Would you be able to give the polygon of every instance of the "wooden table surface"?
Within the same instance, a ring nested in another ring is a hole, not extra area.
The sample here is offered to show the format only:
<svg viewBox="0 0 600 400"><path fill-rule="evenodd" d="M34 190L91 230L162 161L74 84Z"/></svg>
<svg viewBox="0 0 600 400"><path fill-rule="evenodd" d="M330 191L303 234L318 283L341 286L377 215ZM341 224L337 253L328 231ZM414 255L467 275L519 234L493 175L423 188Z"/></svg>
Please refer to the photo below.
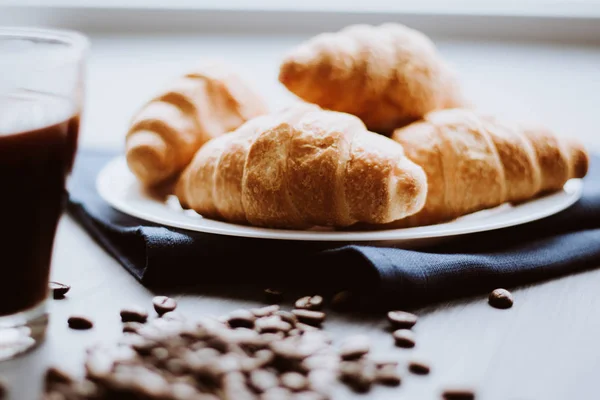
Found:
<svg viewBox="0 0 600 400"><path fill-rule="evenodd" d="M600 311L600 269L514 290L515 306L509 310L497 310L488 306L484 297L457 300L417 310L420 320L415 327L417 346L411 350L395 349L383 319L367 319L331 313L325 327L338 338L357 333L367 334L374 342L375 353L397 356L404 371L402 385L395 389L377 388L368 398L387 399L438 399L441 388L447 385L464 385L476 388L478 400L595 399L600 398ZM121 149L127 122L133 112L155 89L202 57L219 56L236 64L255 86L266 93L272 108L282 105L293 98L276 81L278 60L286 49L305 38L301 36L146 36L92 36L92 51L89 64L87 108L81 134L81 146ZM436 39L442 53L458 67L467 95L483 108L505 116L543 121L563 134L580 137L593 149L600 149L598 109L600 102L600 47L544 43L512 43ZM51 317L47 340L41 347L21 358L0 364L0 374L9 384L12 399L26 400L39 398L42 372L49 365L57 365L75 374L82 374L83 349L97 341L114 341L120 334L119 309L132 303L149 307L152 294L133 279L116 261L109 256L69 217L64 217L60 224L53 262L52 278L73 286L67 300L50 301ZM177 297L182 312L219 315L240 307L253 306L261 303L231 298L224 292L217 295L200 293ZM93 316L95 327L89 331L75 331L67 329L66 320L73 312ZM409 375L405 363L412 356L431 362L432 374L425 377ZM349 391L342 390L338 398L353 398Z"/></svg>

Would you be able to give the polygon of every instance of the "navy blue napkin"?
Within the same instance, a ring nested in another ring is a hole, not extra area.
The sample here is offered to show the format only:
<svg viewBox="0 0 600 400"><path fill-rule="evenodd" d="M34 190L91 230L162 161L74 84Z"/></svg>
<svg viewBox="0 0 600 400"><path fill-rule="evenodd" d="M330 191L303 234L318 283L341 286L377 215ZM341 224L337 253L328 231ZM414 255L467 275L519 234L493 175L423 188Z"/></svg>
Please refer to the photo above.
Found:
<svg viewBox="0 0 600 400"><path fill-rule="evenodd" d="M70 196L68 211L89 233L102 246L143 284L149 287L182 286L205 284L253 285L308 288L332 291L347 289L360 293L374 304L421 304L452 297L483 293L497 287L514 287L600 266L600 157L594 157L585 181L583 198L572 207L554 216L528 224L490 232L465 236L442 245L418 250L408 250L362 246L343 246L333 249L323 249L322 244L240 238L192 232L158 226L118 212L102 200L95 189L95 181L98 171L116 154L89 150L79 152L69 188Z"/></svg>

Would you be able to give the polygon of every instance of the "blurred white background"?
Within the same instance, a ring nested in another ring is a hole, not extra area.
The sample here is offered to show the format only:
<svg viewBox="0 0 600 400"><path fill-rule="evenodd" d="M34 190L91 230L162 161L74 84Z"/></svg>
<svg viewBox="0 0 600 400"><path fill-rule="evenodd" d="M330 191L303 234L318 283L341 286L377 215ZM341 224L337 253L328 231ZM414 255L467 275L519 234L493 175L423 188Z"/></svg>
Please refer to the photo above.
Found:
<svg viewBox="0 0 600 400"><path fill-rule="evenodd" d="M273 109L295 99L277 80L279 63L283 54L295 45L320 32L337 30L344 26L357 23L399 22L420 30L432 38L444 56L455 65L466 94L478 107L508 118L543 122L564 135L578 136L600 150L597 110L600 103L600 0L569 1L565 0L370 0L366 1L274 0L0 0L0 26L21 25L77 29L89 35L93 46L89 61L87 106L81 138L83 146L121 148L130 118L137 108L171 79L203 59L218 58L227 61L263 93Z"/></svg>

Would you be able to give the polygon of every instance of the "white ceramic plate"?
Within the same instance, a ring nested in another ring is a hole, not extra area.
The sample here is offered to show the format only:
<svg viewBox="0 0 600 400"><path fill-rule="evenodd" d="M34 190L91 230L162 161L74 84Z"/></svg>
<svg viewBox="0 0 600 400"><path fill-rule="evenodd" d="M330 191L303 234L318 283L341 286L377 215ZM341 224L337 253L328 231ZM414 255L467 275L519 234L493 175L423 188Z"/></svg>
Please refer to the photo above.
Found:
<svg viewBox="0 0 600 400"><path fill-rule="evenodd" d="M267 229L235 224L204 218L195 212L181 208L177 199L173 195L161 196L144 191L126 165L125 159L121 156L110 161L98 175L96 184L100 195L117 210L135 217L166 226L208 233L241 237L300 241L329 242L333 245L357 243L381 246L408 247L417 247L460 235L493 230L522 224L543 218L559 212L574 204L582 195L582 180L575 179L568 182L561 191L523 203L516 205L505 204L498 207L470 214L447 223L421 227L372 231L337 231L330 229L296 230Z"/></svg>

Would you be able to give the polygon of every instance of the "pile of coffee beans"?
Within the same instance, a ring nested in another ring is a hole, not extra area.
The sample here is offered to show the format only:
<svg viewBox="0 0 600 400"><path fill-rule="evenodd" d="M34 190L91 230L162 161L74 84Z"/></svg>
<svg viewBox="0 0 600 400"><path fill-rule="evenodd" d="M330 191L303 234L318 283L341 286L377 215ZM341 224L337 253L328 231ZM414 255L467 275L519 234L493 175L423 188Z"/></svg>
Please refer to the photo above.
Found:
<svg viewBox="0 0 600 400"><path fill-rule="evenodd" d="M112 345L98 345L88 349L85 361L85 379L76 379L55 368L50 368L46 374L44 399L159 399L163 400L272 399L322 400L331 398L336 382L341 382L358 392L366 392L375 384L400 385L396 362L381 362L370 357L371 346L366 336L348 337L336 347L329 335L321 329L327 315L321 310L324 299L320 296L310 296L299 299L294 305L300 307L288 312L275 305L252 309L240 309L218 318L207 317L191 320L176 312L176 301L161 296L152 300L158 316L150 318L140 307L129 307L121 311L123 334L119 342ZM73 320L81 326L86 324L79 320Z"/></svg>

